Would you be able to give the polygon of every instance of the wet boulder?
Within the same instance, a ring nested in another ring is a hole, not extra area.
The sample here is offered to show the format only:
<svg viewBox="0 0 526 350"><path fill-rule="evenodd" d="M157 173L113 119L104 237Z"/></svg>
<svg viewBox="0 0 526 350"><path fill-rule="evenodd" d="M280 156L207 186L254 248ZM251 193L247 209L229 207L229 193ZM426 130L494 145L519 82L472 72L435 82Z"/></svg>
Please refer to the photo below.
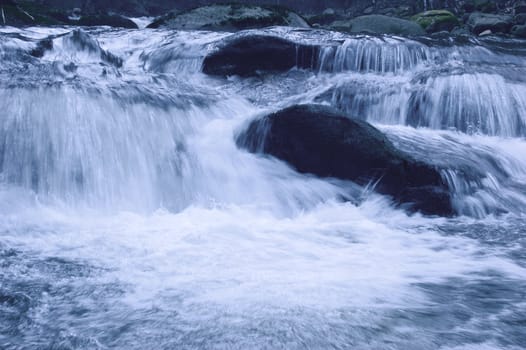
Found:
<svg viewBox="0 0 526 350"><path fill-rule="evenodd" d="M203 73L210 75L229 76L234 75L245 76L250 76L255 75L261 72L285 72L295 67L304 68L310 68L316 65L319 52L319 48L314 46L298 44L288 40L274 36L258 35L248 35L226 40L220 48L206 56L203 62Z"/></svg>
<svg viewBox="0 0 526 350"><path fill-rule="evenodd" d="M401 152L378 130L366 122L349 118L328 107L317 105L298 105L279 111L252 122L237 138L237 145L252 152L270 155L289 163L299 172L313 174L320 177L328 177L354 181L362 185L376 183L375 189L380 193L392 196L395 202L412 211L419 211L425 214L445 216L453 215L453 211L448 187L443 180L439 170L430 165L415 160L407 154Z"/></svg>
<svg viewBox="0 0 526 350"><path fill-rule="evenodd" d="M156 19L148 28L167 28L181 30L208 30L231 31L272 26L287 26L307 28L309 27L308 23L299 15L285 8L268 6L254 6L239 4L220 4L216 5L205 6L178 13L172 12Z"/></svg>
<svg viewBox="0 0 526 350"><path fill-rule="evenodd" d="M471 14L468 19L467 23L470 28L474 34L479 34L489 29L492 33L508 33L512 26L513 17L506 15L499 15L476 12Z"/></svg>
<svg viewBox="0 0 526 350"><path fill-rule="evenodd" d="M420 25L426 32L431 33L443 31L452 31L456 27L460 25L460 21L458 19L454 14L449 11L445 10L432 10L414 15L411 19Z"/></svg>

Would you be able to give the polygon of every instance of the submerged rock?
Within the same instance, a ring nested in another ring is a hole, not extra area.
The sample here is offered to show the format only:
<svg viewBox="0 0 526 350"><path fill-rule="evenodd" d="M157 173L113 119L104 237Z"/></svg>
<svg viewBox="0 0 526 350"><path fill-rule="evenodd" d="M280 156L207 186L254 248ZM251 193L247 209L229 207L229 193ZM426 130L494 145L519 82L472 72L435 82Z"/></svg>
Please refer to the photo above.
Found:
<svg viewBox="0 0 526 350"><path fill-rule="evenodd" d="M205 57L203 64L203 73L211 75L218 75L227 76L231 75L248 76L254 75L260 72L282 72L287 71L295 67L304 68L310 68L316 65L319 48L315 46L297 44L291 41L277 37L261 35L252 35L239 37L229 40L221 47L216 51Z"/></svg>
<svg viewBox="0 0 526 350"><path fill-rule="evenodd" d="M381 15L365 15L353 19L349 21L336 21L329 27L332 29L354 33L388 34L409 36L414 35L423 35L425 32L420 25L412 21Z"/></svg>
<svg viewBox="0 0 526 350"><path fill-rule="evenodd" d="M363 185L378 181L375 188L380 193L392 196L396 202L412 210L431 215L449 216L453 214L449 190L442 178L440 172L432 166L415 160L408 155L398 151L390 141L378 130L366 122L347 118L331 108L318 105L301 105L288 108L254 121L237 138L238 145L252 152L267 154L287 162L302 173L308 173L323 177L332 177L356 182Z"/></svg>
<svg viewBox="0 0 526 350"><path fill-rule="evenodd" d="M419 25L429 33L444 31L452 31L456 27L460 25L458 18L452 13L446 10L431 10L416 15L412 17L412 20L419 24Z"/></svg>
<svg viewBox="0 0 526 350"><path fill-rule="evenodd" d="M236 4L223 4L206 6L179 13L174 12L158 18L147 28L166 28L182 30L211 30L234 31L245 29L268 27L269 26L289 26L306 28L310 27L306 21L299 15L284 8L267 6L255 6Z"/></svg>
<svg viewBox="0 0 526 350"><path fill-rule="evenodd" d="M508 15L500 15L488 14L477 12L470 15L467 23L470 28L474 34L479 34L487 30L489 30L494 33L508 33L511 28L512 24L512 17Z"/></svg>

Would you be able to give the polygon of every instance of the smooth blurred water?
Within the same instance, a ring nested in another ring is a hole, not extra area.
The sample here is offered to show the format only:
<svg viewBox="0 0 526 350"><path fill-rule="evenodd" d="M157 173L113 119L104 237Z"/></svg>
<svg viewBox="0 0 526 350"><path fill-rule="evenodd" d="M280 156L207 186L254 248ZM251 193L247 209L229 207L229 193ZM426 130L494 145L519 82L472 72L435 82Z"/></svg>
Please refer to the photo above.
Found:
<svg viewBox="0 0 526 350"><path fill-rule="evenodd" d="M198 349L521 349L526 343L526 220L526 146L524 126L526 119L526 54L523 41L463 38L450 39L349 36L337 33L274 28L237 34L264 33L322 46L316 68L250 78L211 78L199 73L204 56L231 33L98 29L73 32L73 28L0 28L0 349ZM234 136L252 119L290 104L310 102L331 104L353 118L365 119L379 127L402 150L441 167L454 193L454 205L460 217L446 219L409 215L384 198L352 183L298 174L282 162L237 149ZM29 55L39 42L50 35L54 46L39 58Z"/></svg>

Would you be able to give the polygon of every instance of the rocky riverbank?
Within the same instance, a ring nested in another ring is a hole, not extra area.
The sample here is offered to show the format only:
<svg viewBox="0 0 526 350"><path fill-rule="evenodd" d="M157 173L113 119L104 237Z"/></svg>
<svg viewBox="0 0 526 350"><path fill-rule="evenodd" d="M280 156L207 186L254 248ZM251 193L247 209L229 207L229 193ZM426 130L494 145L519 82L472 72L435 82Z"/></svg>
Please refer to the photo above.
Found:
<svg viewBox="0 0 526 350"><path fill-rule="evenodd" d="M158 16L148 27L153 28L164 27L174 29L233 31L271 26L289 26L305 28L311 27L355 33L391 34L409 36L439 33L487 35L494 34L526 38L526 0L504 0L488 1L482 0L452 1L442 0L430 1L426 0L368 1L305 1L300 3L288 1L242 1L238 3L216 5L211 1L188 2L184 1L154 0L115 1L108 3L96 0L78 0L72 1L50 0L0 0L0 24L15 26L48 25L110 26L114 27L137 28L136 24L127 17L138 16Z"/></svg>

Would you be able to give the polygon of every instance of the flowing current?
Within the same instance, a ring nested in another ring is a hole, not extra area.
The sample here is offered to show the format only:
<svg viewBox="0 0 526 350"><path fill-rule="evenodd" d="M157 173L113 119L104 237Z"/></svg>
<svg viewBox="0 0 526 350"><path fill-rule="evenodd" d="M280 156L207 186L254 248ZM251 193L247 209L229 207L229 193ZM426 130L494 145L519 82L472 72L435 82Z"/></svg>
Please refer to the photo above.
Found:
<svg viewBox="0 0 526 350"><path fill-rule="evenodd" d="M175 31L55 28L0 28L0 349L524 349L526 337L526 42L507 39L370 37L277 28L235 34ZM352 118L366 119L385 133L399 149L444 168L443 175L452 190L457 218L436 218L406 213L387 198L352 183L298 174L285 163L238 149L234 138L252 119L297 103L320 103L334 106ZM249 78L211 78L201 73L202 59L228 36L256 34L274 35L322 47L311 68Z"/></svg>

